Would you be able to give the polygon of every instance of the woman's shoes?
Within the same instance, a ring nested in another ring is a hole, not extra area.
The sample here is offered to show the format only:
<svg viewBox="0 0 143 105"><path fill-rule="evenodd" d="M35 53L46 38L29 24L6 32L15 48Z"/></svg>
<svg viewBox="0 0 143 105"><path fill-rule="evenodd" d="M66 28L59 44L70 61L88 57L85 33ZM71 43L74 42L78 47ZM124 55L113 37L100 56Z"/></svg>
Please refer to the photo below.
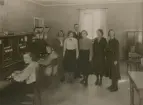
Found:
<svg viewBox="0 0 143 105"><path fill-rule="evenodd" d="M88 82L85 81L84 86L88 86Z"/></svg>
<svg viewBox="0 0 143 105"><path fill-rule="evenodd" d="M84 79L79 82L82 84L84 84L85 80Z"/></svg>
<svg viewBox="0 0 143 105"><path fill-rule="evenodd" d="M85 78L81 80L80 83L84 85L84 86L88 86L88 83L86 79Z"/></svg>
<svg viewBox="0 0 143 105"><path fill-rule="evenodd" d="M98 80L98 78L95 83L95 85L102 86L102 80Z"/></svg>
<svg viewBox="0 0 143 105"><path fill-rule="evenodd" d="M111 85L111 87L110 85L107 89L111 92L115 92L118 91L118 87L115 87Z"/></svg>
<svg viewBox="0 0 143 105"><path fill-rule="evenodd" d="M118 91L118 88L114 88L110 89L110 92L114 92Z"/></svg>
<svg viewBox="0 0 143 105"><path fill-rule="evenodd" d="M97 79L95 83L95 85L99 85L99 79Z"/></svg>
<svg viewBox="0 0 143 105"><path fill-rule="evenodd" d="M106 88L109 90L112 89L113 86L112 85Z"/></svg>

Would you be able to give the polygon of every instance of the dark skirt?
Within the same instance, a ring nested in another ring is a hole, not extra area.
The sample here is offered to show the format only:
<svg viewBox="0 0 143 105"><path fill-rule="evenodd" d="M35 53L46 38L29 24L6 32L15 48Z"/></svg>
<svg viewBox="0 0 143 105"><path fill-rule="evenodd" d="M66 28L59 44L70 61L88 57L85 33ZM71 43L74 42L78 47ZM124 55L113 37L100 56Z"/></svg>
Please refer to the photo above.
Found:
<svg viewBox="0 0 143 105"><path fill-rule="evenodd" d="M88 75L90 70L89 54L91 52L88 50L80 50L79 52L79 56L78 67L80 71L83 75Z"/></svg>
<svg viewBox="0 0 143 105"><path fill-rule="evenodd" d="M77 65L76 56L76 50L66 50L64 58L64 68L65 72L75 72L76 70Z"/></svg>

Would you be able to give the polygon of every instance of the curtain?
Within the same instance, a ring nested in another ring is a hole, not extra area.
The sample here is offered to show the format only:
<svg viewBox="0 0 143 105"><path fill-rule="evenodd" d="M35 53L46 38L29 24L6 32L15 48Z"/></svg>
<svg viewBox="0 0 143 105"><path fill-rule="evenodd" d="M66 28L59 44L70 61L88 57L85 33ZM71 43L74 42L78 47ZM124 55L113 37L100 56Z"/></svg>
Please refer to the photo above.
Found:
<svg viewBox="0 0 143 105"><path fill-rule="evenodd" d="M107 26L106 19L107 21L106 17L107 18L106 14L107 16L107 9L87 9L85 10L80 10L80 16L79 21L80 19L79 23L80 27L80 31L85 30L88 32L88 37L91 39L93 39L97 37L96 31L99 29L103 29L104 33L105 33L105 37L107 37Z"/></svg>

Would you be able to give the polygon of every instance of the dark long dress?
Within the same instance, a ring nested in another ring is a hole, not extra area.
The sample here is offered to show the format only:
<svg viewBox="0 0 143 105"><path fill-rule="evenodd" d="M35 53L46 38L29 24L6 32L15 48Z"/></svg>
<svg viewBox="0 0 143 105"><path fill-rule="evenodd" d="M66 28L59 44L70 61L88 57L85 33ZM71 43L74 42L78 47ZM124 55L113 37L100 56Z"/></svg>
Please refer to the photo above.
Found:
<svg viewBox="0 0 143 105"><path fill-rule="evenodd" d="M114 39L111 40L110 39L107 45L106 52L106 58L107 58L106 62L106 66L107 70L106 74L109 78L113 80L117 80L120 79L119 63L119 44L118 40ZM118 62L117 65L114 65L114 61L117 61Z"/></svg>
<svg viewBox="0 0 143 105"><path fill-rule="evenodd" d="M106 45L107 43L105 38L101 38L99 42L98 41L97 37L94 41L93 48L93 65L92 63L93 67L93 72L97 75L104 75L105 73L105 51Z"/></svg>
<svg viewBox="0 0 143 105"><path fill-rule="evenodd" d="M59 57L58 61L59 59L59 66L58 73L61 79L65 78L62 76L64 76L64 72L63 61L63 46L61 46L61 43L59 39L57 38L56 37L55 42L58 47L57 51L58 49L57 53L58 51ZM64 40L63 38L63 42L64 44Z"/></svg>

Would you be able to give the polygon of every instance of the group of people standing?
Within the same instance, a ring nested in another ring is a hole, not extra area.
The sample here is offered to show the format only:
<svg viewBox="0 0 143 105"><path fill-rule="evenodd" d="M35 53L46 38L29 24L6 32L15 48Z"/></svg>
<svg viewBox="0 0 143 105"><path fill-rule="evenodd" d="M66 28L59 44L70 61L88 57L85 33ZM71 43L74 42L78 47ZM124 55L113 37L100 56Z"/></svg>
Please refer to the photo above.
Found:
<svg viewBox="0 0 143 105"><path fill-rule="evenodd" d="M110 29L108 33L108 38L110 39L106 40L104 37L104 33L102 29L98 29L97 31L97 35L99 35L93 40L90 39L86 36L88 36L88 32L86 30L82 30L80 33L78 30L78 24L75 24L74 26L75 32L71 31L68 32L67 38L64 39L64 32L61 30L58 35L58 38L61 44L61 49L63 56L63 62L64 76L64 80L67 82L72 82L77 78L81 78L81 74L83 78L82 77L81 83L87 86L88 82L88 78L89 74L95 74L97 78L95 84L96 85L101 86L102 84L102 80L103 76L109 77L112 81L112 85L107 88L112 92L117 91L118 89L118 80L120 79L119 64L119 43L117 39L115 37L115 33L113 29Z"/></svg>
<svg viewBox="0 0 143 105"><path fill-rule="evenodd" d="M35 34L36 38L30 50L31 53L28 53L28 58L24 56L24 61L28 62L29 65L21 72L15 72L9 77L15 80L15 81L22 82L28 79L28 83L32 84L36 82L36 85L38 82L38 84L46 80L44 77L56 76L58 72L59 78L62 81L70 83L79 78L83 78L80 82L86 86L88 85L88 76L91 74L95 74L97 78L95 82L95 85L101 86L102 84L102 80L103 76L108 77L112 80L112 84L107 88L112 92L117 91L118 89L118 80L120 79L119 62L119 43L117 39L115 37L115 33L113 29L110 29L108 33L108 39L104 38L104 33L102 29L98 29L97 32L97 37L93 40L89 39L88 37L88 33L85 29L80 32L78 30L78 24L74 24L75 32L73 31L69 31L66 38L65 39L64 31L60 30L57 35L58 37L51 41L52 43L49 41L45 34ZM40 60L36 58L41 58L41 57L45 59L41 60ZM36 59L34 61L34 55ZM48 65L52 65L53 69L52 67ZM45 81L44 84L45 86Z"/></svg>
<svg viewBox="0 0 143 105"><path fill-rule="evenodd" d="M44 34L35 34L36 38L30 48L28 52L23 55L23 59L26 64L26 67L21 71L16 71L11 74L7 79L13 82L17 82L29 84L29 87L34 87L35 101L34 101L37 105L41 105L42 100L41 99L41 90L44 89L48 89L47 85L48 87L50 82L47 81L54 77L59 77L58 80L64 81L70 83L79 78L83 78L80 82L86 86L88 85L88 76L91 74L95 74L97 78L95 82L95 85L101 86L102 84L102 80L103 76L107 77L111 79L112 83L108 88L111 92L114 92L118 90L118 80L120 79L119 62L119 43L117 39L115 37L115 33L113 29L110 29L108 33L108 39L104 38L104 33L102 29L98 29L97 32L97 37L93 40L89 39L88 37L88 33L85 29L80 32L78 30L78 24L75 24L74 27L75 28L75 32L71 31L69 31L66 38L64 38L64 31L62 30L61 29L58 33L58 37L51 41L52 43L48 40L46 31ZM49 30L49 28L46 29Z"/></svg>

